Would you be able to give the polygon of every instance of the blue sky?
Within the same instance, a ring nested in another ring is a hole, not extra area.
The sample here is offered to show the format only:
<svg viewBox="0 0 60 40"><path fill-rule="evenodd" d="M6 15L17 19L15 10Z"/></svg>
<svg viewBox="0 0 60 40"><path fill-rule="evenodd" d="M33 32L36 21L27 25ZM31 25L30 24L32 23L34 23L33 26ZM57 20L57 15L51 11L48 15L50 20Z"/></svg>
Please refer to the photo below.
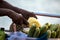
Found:
<svg viewBox="0 0 60 40"><path fill-rule="evenodd" d="M42 13L55 14L60 15L60 0L11 0L13 1L9 0L4 0L6 1L13 5L14 6L24 9L30 11L39 13L38 12L40 13L41 11Z"/></svg>

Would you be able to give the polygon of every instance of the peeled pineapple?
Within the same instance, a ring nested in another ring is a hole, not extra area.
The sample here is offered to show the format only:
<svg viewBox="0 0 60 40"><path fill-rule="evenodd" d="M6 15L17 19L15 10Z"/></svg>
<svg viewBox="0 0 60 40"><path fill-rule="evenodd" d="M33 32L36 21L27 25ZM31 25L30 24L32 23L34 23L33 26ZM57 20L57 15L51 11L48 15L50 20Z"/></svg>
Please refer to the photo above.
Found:
<svg viewBox="0 0 60 40"><path fill-rule="evenodd" d="M40 26L41 26L37 19L33 17L30 17L28 20L29 23L29 27L31 27L34 23L38 29Z"/></svg>

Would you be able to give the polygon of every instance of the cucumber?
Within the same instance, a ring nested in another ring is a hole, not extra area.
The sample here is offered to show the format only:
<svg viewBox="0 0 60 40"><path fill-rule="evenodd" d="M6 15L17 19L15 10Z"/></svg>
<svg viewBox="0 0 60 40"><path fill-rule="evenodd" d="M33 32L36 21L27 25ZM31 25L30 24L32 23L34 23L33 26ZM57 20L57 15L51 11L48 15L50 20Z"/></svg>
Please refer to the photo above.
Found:
<svg viewBox="0 0 60 40"><path fill-rule="evenodd" d="M59 26L59 34L58 38L60 38L60 23Z"/></svg>
<svg viewBox="0 0 60 40"><path fill-rule="evenodd" d="M5 32L0 30L0 40L5 40Z"/></svg>
<svg viewBox="0 0 60 40"><path fill-rule="evenodd" d="M57 30L56 33L57 31L57 36L55 37L60 38L60 25L59 25Z"/></svg>
<svg viewBox="0 0 60 40"><path fill-rule="evenodd" d="M44 26L40 28L40 33L38 37L41 37L46 31L47 33L47 28L48 27Z"/></svg>
<svg viewBox="0 0 60 40"><path fill-rule="evenodd" d="M51 36L51 30L47 30L48 35L47 38L50 38Z"/></svg>
<svg viewBox="0 0 60 40"><path fill-rule="evenodd" d="M57 31L57 35L56 38L60 38L60 31Z"/></svg>
<svg viewBox="0 0 60 40"><path fill-rule="evenodd" d="M60 37L60 32L59 30L58 37L59 39Z"/></svg>
<svg viewBox="0 0 60 40"><path fill-rule="evenodd" d="M36 26L34 25L33 24L28 33L29 38L30 37L33 37L33 33L34 34L36 30Z"/></svg>
<svg viewBox="0 0 60 40"><path fill-rule="evenodd" d="M51 33L51 38L56 38L56 33L57 32L53 31Z"/></svg>
<svg viewBox="0 0 60 40"><path fill-rule="evenodd" d="M37 28L33 36L33 37L37 38L38 37L40 33L40 29L38 28Z"/></svg>
<svg viewBox="0 0 60 40"><path fill-rule="evenodd" d="M49 30L54 31L56 31L58 27L58 25L52 24Z"/></svg>
<svg viewBox="0 0 60 40"><path fill-rule="evenodd" d="M49 27L47 28L49 29L51 25L50 23L49 23L44 24Z"/></svg>

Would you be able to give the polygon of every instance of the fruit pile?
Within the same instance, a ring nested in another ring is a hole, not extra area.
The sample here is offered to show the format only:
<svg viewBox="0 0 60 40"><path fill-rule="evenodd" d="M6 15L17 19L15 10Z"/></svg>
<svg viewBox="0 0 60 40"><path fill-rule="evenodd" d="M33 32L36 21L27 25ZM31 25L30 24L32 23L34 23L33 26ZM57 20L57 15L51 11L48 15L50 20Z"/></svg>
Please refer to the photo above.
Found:
<svg viewBox="0 0 60 40"><path fill-rule="evenodd" d="M51 24L47 23L41 27L37 28L35 27L37 26L33 25L32 26L29 31L28 34L29 37L39 38L40 37L45 33L46 33L46 31L48 36L46 37L51 38L60 38L60 25L58 24Z"/></svg>
<svg viewBox="0 0 60 40"><path fill-rule="evenodd" d="M31 17L28 19L29 25L30 31L29 29L28 36L31 37L38 38L42 36L43 34L47 32L47 34L48 36L46 37L51 38L60 38L60 24L53 24L47 23L42 26L40 25L36 18Z"/></svg>

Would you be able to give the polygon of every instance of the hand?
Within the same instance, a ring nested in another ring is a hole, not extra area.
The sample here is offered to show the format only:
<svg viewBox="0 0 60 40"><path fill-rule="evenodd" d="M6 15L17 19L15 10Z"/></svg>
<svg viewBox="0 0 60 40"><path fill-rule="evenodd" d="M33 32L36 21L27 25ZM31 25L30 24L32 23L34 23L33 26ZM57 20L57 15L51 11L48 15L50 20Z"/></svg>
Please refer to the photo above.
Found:
<svg viewBox="0 0 60 40"><path fill-rule="evenodd" d="M25 18L14 11L9 9L1 8L0 9L0 16L7 16L11 18L13 22L20 25L23 24L27 25L28 23L26 19Z"/></svg>
<svg viewBox="0 0 60 40"><path fill-rule="evenodd" d="M23 12L22 14L24 18L28 19L29 17L33 17L37 18L35 14L32 12Z"/></svg>
<svg viewBox="0 0 60 40"><path fill-rule="evenodd" d="M21 15L17 14L14 16L13 15L12 21L17 24L20 25L24 24L27 25L28 25L28 24L27 20Z"/></svg>
<svg viewBox="0 0 60 40"><path fill-rule="evenodd" d="M28 23L26 19L25 18L14 11L9 9L1 8L0 9L0 16L7 16L11 18L13 22L20 25L23 24L27 25Z"/></svg>

